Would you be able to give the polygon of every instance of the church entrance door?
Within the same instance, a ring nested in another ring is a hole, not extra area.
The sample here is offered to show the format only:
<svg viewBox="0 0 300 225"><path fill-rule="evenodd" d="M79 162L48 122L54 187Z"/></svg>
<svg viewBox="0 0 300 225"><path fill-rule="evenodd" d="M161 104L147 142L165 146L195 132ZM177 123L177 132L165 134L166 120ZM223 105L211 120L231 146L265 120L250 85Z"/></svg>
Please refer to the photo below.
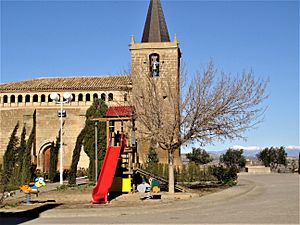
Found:
<svg viewBox="0 0 300 225"><path fill-rule="evenodd" d="M43 159L44 157L44 163L43 161L44 166L43 168L44 172L48 173L49 172L50 164L50 150L51 146L48 146L44 151L43 153L44 155Z"/></svg>

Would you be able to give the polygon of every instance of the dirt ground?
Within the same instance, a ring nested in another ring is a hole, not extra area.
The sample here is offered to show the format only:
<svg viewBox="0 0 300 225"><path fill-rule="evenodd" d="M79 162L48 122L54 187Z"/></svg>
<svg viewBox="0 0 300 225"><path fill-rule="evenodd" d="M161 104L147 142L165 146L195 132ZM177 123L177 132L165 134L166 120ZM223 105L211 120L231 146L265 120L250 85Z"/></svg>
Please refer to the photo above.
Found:
<svg viewBox="0 0 300 225"><path fill-rule="evenodd" d="M166 192L162 192L158 194L155 194L153 199L142 200L142 198L146 196L146 193L131 193L115 196L112 194L109 196L110 200L109 204L93 205L90 204L91 198L92 187L87 185L81 186L68 188L61 190L56 190L45 192L40 193L38 197L32 194L31 200L31 204L29 205L26 204L26 198L24 193L24 197L13 199L5 199L5 205L0 211L13 210L19 211L31 209L47 204L59 204L58 208L65 209L80 208L103 207L132 207L165 203L169 203L173 201L184 200L189 199L194 197L198 197L219 191L224 190L225 187L204 188L193 190L189 192L170 194Z"/></svg>

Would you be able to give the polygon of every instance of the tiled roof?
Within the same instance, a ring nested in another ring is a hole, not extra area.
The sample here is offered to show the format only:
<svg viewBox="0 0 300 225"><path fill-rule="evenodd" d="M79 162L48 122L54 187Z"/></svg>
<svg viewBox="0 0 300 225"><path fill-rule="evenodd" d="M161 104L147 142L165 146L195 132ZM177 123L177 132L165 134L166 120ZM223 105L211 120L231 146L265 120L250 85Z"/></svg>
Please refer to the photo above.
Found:
<svg viewBox="0 0 300 225"><path fill-rule="evenodd" d="M30 80L19 81L2 84L0 84L0 93L8 92L43 91L57 91L74 90L72 91L81 90L122 90L126 89L131 86L131 76L121 75L119 76L89 76L67 77L43 78L38 78Z"/></svg>
<svg viewBox="0 0 300 225"><path fill-rule="evenodd" d="M109 107L106 113L106 117L122 117L131 116L134 110L132 106L111 106L113 107Z"/></svg>

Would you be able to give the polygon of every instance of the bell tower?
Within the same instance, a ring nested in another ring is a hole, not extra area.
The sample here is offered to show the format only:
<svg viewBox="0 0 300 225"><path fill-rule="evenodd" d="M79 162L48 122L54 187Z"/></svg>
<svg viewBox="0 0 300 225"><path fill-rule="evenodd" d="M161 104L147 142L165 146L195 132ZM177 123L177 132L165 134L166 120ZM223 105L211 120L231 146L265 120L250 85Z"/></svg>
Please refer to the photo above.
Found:
<svg viewBox="0 0 300 225"><path fill-rule="evenodd" d="M179 84L179 75L180 59L181 55L179 45L176 36L174 36L174 40L170 41L167 25L165 19L161 5L160 0L150 0L149 6L143 33L142 39L141 43L135 42L134 37L132 37L130 45L131 58L132 66L132 75L141 75L141 69L144 75L148 75L154 77L158 77L163 80L168 80L174 82L174 86Z"/></svg>
<svg viewBox="0 0 300 225"><path fill-rule="evenodd" d="M141 80L147 76L155 80L159 87L169 85L168 89L169 93L164 94L164 97L168 97L168 95L176 96L178 103L178 111L179 109L179 96L180 88L179 90L180 74L180 62L181 54L178 41L175 35L173 41L170 40L166 22L160 0L150 0L150 2L146 19L142 38L141 42L135 42L134 37L131 38L130 48L131 56L131 62L133 93L136 86L141 85ZM142 154L147 153L149 146L141 147L139 144L138 150L139 152L143 147L144 149ZM160 157L166 158L167 155L164 156L159 153ZM137 132L137 138L138 136L138 130Z"/></svg>

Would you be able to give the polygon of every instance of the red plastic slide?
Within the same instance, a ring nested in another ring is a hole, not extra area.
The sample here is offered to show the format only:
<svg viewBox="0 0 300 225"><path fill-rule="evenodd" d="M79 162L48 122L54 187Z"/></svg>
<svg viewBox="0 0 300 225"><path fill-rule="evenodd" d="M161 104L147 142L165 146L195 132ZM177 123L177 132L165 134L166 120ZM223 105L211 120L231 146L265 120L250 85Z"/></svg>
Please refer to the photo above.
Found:
<svg viewBox="0 0 300 225"><path fill-rule="evenodd" d="M104 160L104 163L103 163L98 181L95 187L93 188L92 193L92 198L91 202L92 204L103 203L107 203L108 201L108 191L112 184L114 177L121 149L123 149L126 144L126 140L125 135L121 134L120 145L122 146L108 146Z"/></svg>
<svg viewBox="0 0 300 225"><path fill-rule="evenodd" d="M108 191L112 184L117 165L119 156L120 154L121 147L119 146L113 147L109 146L106 152L106 153L98 181L95 187L93 188L92 193L92 198L91 203L95 204L100 203L106 203L108 200Z"/></svg>

